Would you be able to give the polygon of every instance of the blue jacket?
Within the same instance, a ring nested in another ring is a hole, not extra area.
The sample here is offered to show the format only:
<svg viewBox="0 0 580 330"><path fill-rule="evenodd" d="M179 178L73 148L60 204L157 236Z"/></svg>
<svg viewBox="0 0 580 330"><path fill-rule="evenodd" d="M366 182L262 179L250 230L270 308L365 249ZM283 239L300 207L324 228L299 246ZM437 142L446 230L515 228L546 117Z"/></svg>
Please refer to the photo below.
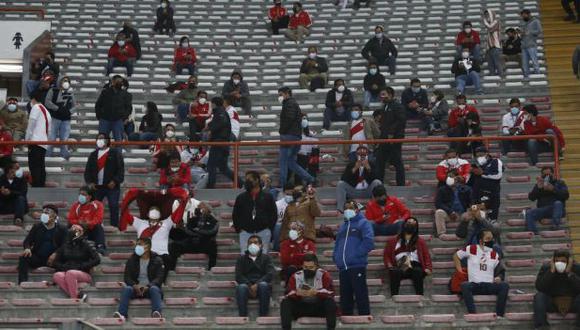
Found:
<svg viewBox="0 0 580 330"><path fill-rule="evenodd" d="M347 270L351 268L357 268L366 267L368 263L368 253L374 249L374 235L371 223L360 213L350 220L346 220L341 226L336 236L336 240L333 255L333 259L339 270L340 271Z"/></svg>

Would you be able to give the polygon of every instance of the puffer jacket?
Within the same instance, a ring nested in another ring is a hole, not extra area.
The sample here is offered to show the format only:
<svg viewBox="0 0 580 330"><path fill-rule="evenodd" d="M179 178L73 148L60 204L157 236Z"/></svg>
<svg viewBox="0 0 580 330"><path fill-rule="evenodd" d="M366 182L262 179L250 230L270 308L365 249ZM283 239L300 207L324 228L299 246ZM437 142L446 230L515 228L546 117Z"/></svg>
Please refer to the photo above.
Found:
<svg viewBox="0 0 580 330"><path fill-rule="evenodd" d="M362 213L359 213L350 220L346 220L341 226L336 236L336 240L333 253L333 259L339 270L340 271L356 268L366 267L368 264L368 253L374 249L374 235L371 223L364 217Z"/></svg>
<svg viewBox="0 0 580 330"><path fill-rule="evenodd" d="M58 271L79 270L85 272L89 272L94 267L100 264L100 258L93 245L83 237L77 239L73 239L69 232L66 242L56 251L56 257L53 266Z"/></svg>

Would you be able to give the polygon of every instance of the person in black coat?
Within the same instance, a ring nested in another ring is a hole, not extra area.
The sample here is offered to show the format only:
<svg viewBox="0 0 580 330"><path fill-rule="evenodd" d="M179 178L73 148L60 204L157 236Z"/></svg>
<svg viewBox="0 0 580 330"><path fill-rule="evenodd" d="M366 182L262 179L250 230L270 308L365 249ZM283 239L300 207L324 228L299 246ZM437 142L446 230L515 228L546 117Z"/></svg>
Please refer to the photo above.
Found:
<svg viewBox="0 0 580 330"><path fill-rule="evenodd" d="M323 125L323 129L330 129L331 122L340 121L350 121L351 117L351 110L354 100L352 93L345 85L344 79L335 80L333 89L329 90L327 94L325 103L326 107L324 114Z"/></svg>
<svg viewBox="0 0 580 330"><path fill-rule="evenodd" d="M157 33L164 34L164 29L166 34L171 35L175 34L176 30L176 27L174 19L174 9L171 5L169 0L161 0L159 6L156 11L156 21L153 30Z"/></svg>
<svg viewBox="0 0 580 330"><path fill-rule="evenodd" d="M406 88L403 92L401 96L401 102L404 107L406 111L407 119L415 119L424 117L424 111L428 109L429 102L426 90L421 87L421 81L417 78L413 78L410 82L410 87Z"/></svg>
<svg viewBox="0 0 580 330"><path fill-rule="evenodd" d="M157 106L154 102L150 101L146 103L146 114L142 118L139 128L139 133L133 133L129 136L129 140L134 141L155 141L161 137L163 116L159 112Z"/></svg>
<svg viewBox="0 0 580 330"><path fill-rule="evenodd" d="M103 133L109 135L112 130L115 141L120 141L123 139L124 125L124 121L132 114L132 96L130 93L123 89L123 77L116 75L112 78L112 83L109 88L103 89L95 104L96 117L99 121L99 133Z"/></svg>
<svg viewBox="0 0 580 330"><path fill-rule="evenodd" d="M398 52L392 41L384 35L384 28L381 24L375 27L375 36L367 42L361 52L362 55L367 61L375 63L381 66L385 65L388 66L390 75L394 75L396 71L396 59L398 55Z"/></svg>
<svg viewBox="0 0 580 330"><path fill-rule="evenodd" d="M304 59L300 68L299 85L301 89L308 89L312 91L316 90L318 88L322 88L326 86L328 78L328 65L325 58L318 56L317 48L311 45L308 49L308 57Z"/></svg>
<svg viewBox="0 0 580 330"><path fill-rule="evenodd" d="M384 75L380 73L380 68L376 63L372 62L368 66L368 73L365 75L363 84L364 88L364 106L368 107L371 102L379 102L379 97L380 91L386 87L386 81Z"/></svg>
<svg viewBox="0 0 580 330"><path fill-rule="evenodd" d="M4 168L4 174L0 176L0 214L14 214L14 225L21 225L24 219L24 215L28 212L27 194L28 184L24 176L24 172L20 167L18 162L10 160Z"/></svg>
<svg viewBox="0 0 580 330"><path fill-rule="evenodd" d="M137 30L133 27L132 23L129 19L125 19L127 20L124 20L122 30L118 32L124 34L134 47L137 53L136 59L138 60L140 59L142 54L140 42L140 38Z"/></svg>
<svg viewBox="0 0 580 330"><path fill-rule="evenodd" d="M95 248L83 235L84 231L82 227L78 225L73 225L69 231L65 243L57 250L53 266L58 271L53 274L53 282L57 284L72 299L81 299L83 302L87 297L86 293L78 290L78 283L90 283L92 280L90 273L91 269L100 263L100 258Z"/></svg>
<svg viewBox="0 0 580 330"><path fill-rule="evenodd" d="M465 94L465 87L469 85L473 85L477 94L483 94L480 75L481 69L479 60L472 55L468 47L464 47L460 56L455 58L452 66L451 71L455 76L457 94Z"/></svg>
<svg viewBox="0 0 580 330"><path fill-rule="evenodd" d="M222 97L225 98L229 96L231 97L232 101L231 105L235 107L241 107L243 113L247 115L252 116L251 105L250 92L248 84L243 79L243 77L240 71L234 70L231 75L230 79L225 82L222 88Z"/></svg>
<svg viewBox="0 0 580 330"><path fill-rule="evenodd" d="M57 222L58 216L58 209L52 205L45 205L40 218L40 222L33 225L23 242L23 246L24 250L22 255L19 259L18 270L18 284L28 281L28 277L29 269L35 269L44 266L52 266L55 256L55 251L61 247L65 240L67 235L67 227Z"/></svg>
<svg viewBox="0 0 580 330"><path fill-rule="evenodd" d="M395 98L395 91L390 87L386 87L380 93L384 107L380 125L381 139L401 139L405 137L406 117L405 111L403 107ZM396 172L396 184L399 186L404 186L406 181L405 178L405 170L402 159L402 143L390 143L386 144L381 144L376 152L376 178L382 182L384 179L384 174L387 164L394 165Z"/></svg>
<svg viewBox="0 0 580 330"><path fill-rule="evenodd" d="M95 192L95 199L101 201L106 197L107 199L110 212L110 220L112 226L119 226L119 209L120 187L124 180L124 161L121 149L113 148L110 147L110 138L106 135L101 133L97 137L96 143L97 149L89 155L85 169L84 176L86 185Z"/></svg>
<svg viewBox="0 0 580 330"><path fill-rule="evenodd" d="M541 169L541 176L536 178L536 183L528 195L529 201L536 201L536 208L527 210L525 214L526 226L527 230L539 234L536 223L542 219L547 218L551 218L552 224L552 230L560 230L561 217L565 216L566 210L565 205L570 196L568 188L565 182L555 177L553 167L546 166Z"/></svg>

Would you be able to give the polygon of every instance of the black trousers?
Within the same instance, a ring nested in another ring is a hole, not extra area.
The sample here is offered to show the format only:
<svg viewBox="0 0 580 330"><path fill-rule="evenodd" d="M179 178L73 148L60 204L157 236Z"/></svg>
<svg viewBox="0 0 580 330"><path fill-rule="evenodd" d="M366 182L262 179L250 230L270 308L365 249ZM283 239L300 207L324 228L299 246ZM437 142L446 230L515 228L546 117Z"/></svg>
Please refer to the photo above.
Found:
<svg viewBox="0 0 580 330"><path fill-rule="evenodd" d="M399 186L405 186L405 170L402 159L402 145L399 143L391 143L389 144L384 144L380 145L376 154L376 169L375 178L381 181L384 181L384 175L387 164L394 165L396 172L396 184Z"/></svg>
<svg viewBox="0 0 580 330"><path fill-rule="evenodd" d="M289 21L289 16L286 15L278 19L278 21L274 22L275 21L271 21L272 30L274 35L278 35L279 33L279 29L284 29L288 27Z"/></svg>
<svg viewBox="0 0 580 330"><path fill-rule="evenodd" d="M499 211L501 203L501 188L500 181L496 180L491 180L482 178L478 178L474 183L472 190L472 196L475 200L479 200L483 196L490 197L486 207L490 210L489 217L492 220L497 220L499 215Z"/></svg>
<svg viewBox="0 0 580 330"><path fill-rule="evenodd" d="M233 172L228 166L229 151L229 147L212 146L209 151L208 161L207 165L208 177L207 189L214 189L217 177L217 170L218 170L227 177L232 180L234 176ZM238 178L238 186L241 186L241 180L242 179Z"/></svg>
<svg viewBox="0 0 580 330"><path fill-rule="evenodd" d="M400 268L396 268L389 270L390 284L391 296L399 295L400 283L402 279L411 279L415 290L416 294L420 295L424 295L424 289L423 280L425 276L421 264L416 262L412 262L412 267L403 272Z"/></svg>
<svg viewBox="0 0 580 330"><path fill-rule="evenodd" d="M18 284L28 281L28 274L30 269L35 269L47 265L48 257L41 257L33 253L30 257L26 257L22 256L19 258L18 269Z"/></svg>
<svg viewBox="0 0 580 330"><path fill-rule="evenodd" d="M186 253L202 253L207 254L209 259L208 263L207 270L209 270L216 265L217 261L217 244L214 239L204 240L194 240L190 238L181 240L175 241L169 244L169 254L168 267L170 270L174 270L176 266L178 258L182 255Z"/></svg>
<svg viewBox="0 0 580 330"><path fill-rule="evenodd" d="M289 298L285 298L281 303L280 310L282 329L286 330L291 329L292 321L303 316L325 317L326 321L327 329L335 329L336 325L336 304L332 297L323 300L319 299L317 302L311 303L301 301Z"/></svg>
<svg viewBox="0 0 580 330"><path fill-rule="evenodd" d="M46 180L46 170L45 165L46 149L35 145L28 145L28 160L29 168L32 180L31 187L44 187Z"/></svg>
<svg viewBox="0 0 580 330"><path fill-rule="evenodd" d="M561 0L562 7L563 7L566 12L569 16L574 16L574 14L570 5L570 3L572 3L573 2L575 7L577 18L580 18L580 0Z"/></svg>

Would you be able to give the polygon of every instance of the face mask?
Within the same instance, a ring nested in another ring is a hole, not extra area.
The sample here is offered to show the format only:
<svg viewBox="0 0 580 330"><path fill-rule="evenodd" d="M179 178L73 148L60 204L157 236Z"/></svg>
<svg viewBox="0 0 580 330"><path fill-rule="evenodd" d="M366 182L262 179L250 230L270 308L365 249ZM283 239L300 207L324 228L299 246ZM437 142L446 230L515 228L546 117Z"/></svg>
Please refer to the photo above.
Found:
<svg viewBox="0 0 580 330"><path fill-rule="evenodd" d="M284 198L286 203L288 203L288 204L292 202L293 202L293 197L290 195L286 195Z"/></svg>
<svg viewBox="0 0 580 330"><path fill-rule="evenodd" d="M448 165L452 167L453 167L457 166L458 162L458 158L451 158L447 160Z"/></svg>
<svg viewBox="0 0 580 330"><path fill-rule="evenodd" d="M207 101L206 98L201 97L198 101L199 104L204 105L206 102Z"/></svg>
<svg viewBox="0 0 580 330"><path fill-rule="evenodd" d="M464 29L465 33L469 34L470 32L471 34L472 28L466 28Z"/></svg>
<svg viewBox="0 0 580 330"><path fill-rule="evenodd" d="M24 173L24 170L21 168L19 168L15 173L15 177L18 178L22 178Z"/></svg>
<svg viewBox="0 0 580 330"><path fill-rule="evenodd" d="M253 181L249 180L246 180L244 184L244 187L246 191L251 191L253 189L254 185L253 186Z"/></svg>
<svg viewBox="0 0 580 330"><path fill-rule="evenodd" d="M447 186L453 186L455 183L455 178L449 177L448 178L447 176L446 181Z"/></svg>
<svg viewBox="0 0 580 330"><path fill-rule="evenodd" d="M381 32L377 32L379 33L375 33L375 37L379 39L383 37L383 33Z"/></svg>
<svg viewBox="0 0 580 330"><path fill-rule="evenodd" d="M175 136L175 132L172 130L168 130L169 131L166 131L165 135L167 136L165 137L171 138Z"/></svg>
<svg viewBox="0 0 580 330"><path fill-rule="evenodd" d="M411 89L413 93L419 93L421 89L421 87L412 87Z"/></svg>
<svg viewBox="0 0 580 330"><path fill-rule="evenodd" d="M281 5L281 3L275 3L275 6L280 7Z"/></svg>
<svg viewBox="0 0 580 330"><path fill-rule="evenodd" d="M531 19L529 17L525 17L522 19L526 22L527 22Z"/></svg>
<svg viewBox="0 0 580 330"><path fill-rule="evenodd" d="M306 119L302 119L301 123L301 127L303 128L307 128L308 126L308 120Z"/></svg>
<svg viewBox="0 0 580 330"><path fill-rule="evenodd" d="M567 264L568 263L562 262L555 262L554 264L555 268L558 273L563 273L565 271Z"/></svg>
<svg viewBox="0 0 580 330"><path fill-rule="evenodd" d="M289 233L289 238L292 240L297 240L298 236L299 236L298 231L294 230L290 230Z"/></svg>
<svg viewBox="0 0 580 330"><path fill-rule="evenodd" d="M9 103L7 107L10 112L15 112L17 109L17 105L13 103L10 104Z"/></svg>
<svg viewBox="0 0 580 330"><path fill-rule="evenodd" d="M49 222L50 216L48 214L44 213L42 213L40 217L40 221L44 224L47 224Z"/></svg>
<svg viewBox="0 0 580 330"><path fill-rule="evenodd" d="M369 68L369 73L372 75L376 75L378 71L376 68L371 68L370 70Z"/></svg>
<svg viewBox="0 0 580 330"><path fill-rule="evenodd" d="M405 225L403 228L403 232L407 234L414 234L416 232L416 228L418 228L414 225Z"/></svg>
<svg viewBox="0 0 580 330"><path fill-rule="evenodd" d="M293 13L297 13L298 12L298 8L294 7L293 7L292 11L293 9Z"/></svg>
<svg viewBox="0 0 580 330"><path fill-rule="evenodd" d="M486 242L484 242L484 246L488 247L489 248L493 248L494 243L493 240L492 241Z"/></svg>
<svg viewBox="0 0 580 330"><path fill-rule="evenodd" d="M156 209L154 209L149 211L148 216L150 220L159 220L161 216L160 211Z"/></svg>
<svg viewBox="0 0 580 330"><path fill-rule="evenodd" d="M360 118L360 113L357 111L352 111L351 114L351 118L354 120L358 120L356 119Z"/></svg>
<svg viewBox="0 0 580 330"><path fill-rule="evenodd" d="M68 90L70 87L70 83L65 81L65 82L62 83L62 88L66 90Z"/></svg>
<svg viewBox="0 0 580 330"><path fill-rule="evenodd" d="M304 271L303 269L304 275L305 277L309 279L313 278L315 276L316 272L315 270L305 269Z"/></svg>
<svg viewBox="0 0 580 330"><path fill-rule="evenodd" d="M466 105L465 104L462 104L458 105L458 107L460 110L464 110L466 107Z"/></svg>
<svg viewBox="0 0 580 330"><path fill-rule="evenodd" d="M257 256L260 251L260 247L257 244L253 243L248 246L248 252L253 256Z"/></svg>
<svg viewBox="0 0 580 330"><path fill-rule="evenodd" d="M136 245L134 250L136 255L141 256L145 253L145 249L144 247L140 245Z"/></svg>
<svg viewBox="0 0 580 330"><path fill-rule="evenodd" d="M120 47L124 47L125 43L125 42L124 40L121 40L117 41L118 46Z"/></svg>
<svg viewBox="0 0 580 330"><path fill-rule="evenodd" d="M165 3L161 3L161 7L164 8L168 7L167 6L167 3L163 2Z"/></svg>
<svg viewBox="0 0 580 330"><path fill-rule="evenodd" d="M431 102L433 103L437 102L437 97L436 96L432 96L430 99Z"/></svg>
<svg viewBox="0 0 580 330"><path fill-rule="evenodd" d="M511 114L515 116L516 115L520 112L520 109L516 107L514 107L510 109Z"/></svg>
<svg viewBox="0 0 580 330"><path fill-rule="evenodd" d="M344 214L343 214L345 219L348 220L349 220L356 216L356 212L354 210L350 209L346 209L345 211L344 209Z"/></svg>
<svg viewBox="0 0 580 330"><path fill-rule="evenodd" d="M236 85L240 83L240 80L238 79L233 79L234 86L235 85Z"/></svg>
<svg viewBox="0 0 580 330"><path fill-rule="evenodd" d="M177 172L180 168L181 167L171 167L171 171L173 172Z"/></svg>
<svg viewBox="0 0 580 330"><path fill-rule="evenodd" d="M341 93L343 93L345 90L345 86L343 85L341 85L337 87L337 91Z"/></svg>
<svg viewBox="0 0 580 330"><path fill-rule="evenodd" d="M487 157L485 156L479 156L481 157L477 157L477 161L479 165L484 165L487 161Z"/></svg>
<svg viewBox="0 0 580 330"><path fill-rule="evenodd" d="M468 52L462 52L462 57L465 59L469 58L470 53Z"/></svg>
<svg viewBox="0 0 580 330"><path fill-rule="evenodd" d="M480 212L480 217L483 219L487 218L486 217L486 212L482 210L478 211Z"/></svg>
<svg viewBox="0 0 580 330"><path fill-rule="evenodd" d="M79 203L82 204L86 204L87 200L87 197L84 195L79 195L78 198Z"/></svg>
<svg viewBox="0 0 580 330"><path fill-rule="evenodd" d="M376 199L377 204L381 206L382 206L386 205L386 199L382 198L377 200Z"/></svg>
<svg viewBox="0 0 580 330"><path fill-rule="evenodd" d="M96 145L98 149L100 149L104 148L106 144L104 139L97 139L96 141Z"/></svg>
<svg viewBox="0 0 580 330"><path fill-rule="evenodd" d="M317 57L317 53L309 53L309 58L311 59L315 59Z"/></svg>
<svg viewBox="0 0 580 330"><path fill-rule="evenodd" d="M185 43L181 43L181 47L184 48L188 48L188 43L184 42Z"/></svg>
<svg viewBox="0 0 580 330"><path fill-rule="evenodd" d="M278 96L278 101L281 105L283 103L284 99L284 97L282 96Z"/></svg>

